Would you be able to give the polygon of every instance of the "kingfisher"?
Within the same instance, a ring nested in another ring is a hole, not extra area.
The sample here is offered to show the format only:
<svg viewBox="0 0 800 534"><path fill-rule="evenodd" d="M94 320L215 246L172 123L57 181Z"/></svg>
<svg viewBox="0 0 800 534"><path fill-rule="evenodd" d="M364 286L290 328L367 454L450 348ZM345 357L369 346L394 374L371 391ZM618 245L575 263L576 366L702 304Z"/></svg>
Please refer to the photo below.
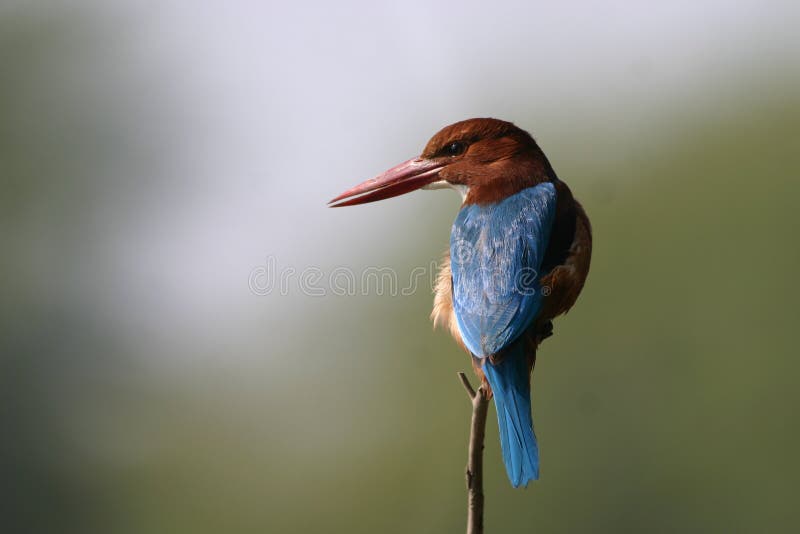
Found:
<svg viewBox="0 0 800 534"><path fill-rule="evenodd" d="M561 180L532 136L512 123L492 118L474 118L448 125L433 136L420 154L350 189L328 202L331 207L351 206L386 199L420 189L452 188L460 193L463 202L452 226L449 250L441 264L436 283L432 317L434 325L444 327L471 356L472 365L488 397L495 401L503 461L512 486L524 486L539 478L539 451L531 411L531 378L540 342L552 335L552 320L571 309L584 285L591 264L592 234L589 218L566 184Z"/></svg>

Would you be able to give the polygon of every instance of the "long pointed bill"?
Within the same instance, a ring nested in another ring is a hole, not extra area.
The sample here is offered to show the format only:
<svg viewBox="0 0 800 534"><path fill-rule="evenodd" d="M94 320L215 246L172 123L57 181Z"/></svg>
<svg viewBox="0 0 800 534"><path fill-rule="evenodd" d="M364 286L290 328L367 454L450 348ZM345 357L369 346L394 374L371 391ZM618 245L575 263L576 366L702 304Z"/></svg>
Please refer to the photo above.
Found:
<svg viewBox="0 0 800 534"><path fill-rule="evenodd" d="M443 167L442 163L420 158L415 158L402 163L369 180L362 183L346 191L329 202L329 207L341 207L367 203L398 196L418 189L437 180L439 170Z"/></svg>

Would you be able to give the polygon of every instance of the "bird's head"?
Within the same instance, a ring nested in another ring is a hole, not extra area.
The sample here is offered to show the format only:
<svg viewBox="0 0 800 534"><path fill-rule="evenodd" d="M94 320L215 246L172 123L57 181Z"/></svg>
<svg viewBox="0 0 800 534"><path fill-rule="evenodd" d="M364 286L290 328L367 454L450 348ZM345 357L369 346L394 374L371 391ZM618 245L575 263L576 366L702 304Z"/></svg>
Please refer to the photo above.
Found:
<svg viewBox="0 0 800 534"><path fill-rule="evenodd" d="M420 156L404 162L348 190L329 202L332 208L367 203L400 195L420 188L433 189L451 187L461 192L465 203L485 203L499 201L521 190L543 182L555 180L555 175L547 159L532 137L528 133L509 122L488 118L476 118L455 123L442 129L430 139Z"/></svg>

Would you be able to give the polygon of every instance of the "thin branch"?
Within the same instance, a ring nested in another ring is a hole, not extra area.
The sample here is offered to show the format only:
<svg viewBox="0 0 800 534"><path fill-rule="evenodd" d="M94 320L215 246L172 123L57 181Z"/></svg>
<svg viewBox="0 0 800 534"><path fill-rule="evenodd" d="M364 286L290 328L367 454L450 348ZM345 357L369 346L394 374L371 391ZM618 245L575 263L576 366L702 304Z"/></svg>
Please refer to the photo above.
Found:
<svg viewBox="0 0 800 534"><path fill-rule="evenodd" d="M483 488L483 453L486 422L489 400L482 386L476 392L463 372L459 372L458 376L470 399L472 406L472 411L468 459L466 470L466 483L468 494L468 505L467 534L483 534L484 499Z"/></svg>
<svg viewBox="0 0 800 534"><path fill-rule="evenodd" d="M463 386L466 390L471 400L475 399L476 392L471 384L469 380L464 372L458 372L458 376Z"/></svg>

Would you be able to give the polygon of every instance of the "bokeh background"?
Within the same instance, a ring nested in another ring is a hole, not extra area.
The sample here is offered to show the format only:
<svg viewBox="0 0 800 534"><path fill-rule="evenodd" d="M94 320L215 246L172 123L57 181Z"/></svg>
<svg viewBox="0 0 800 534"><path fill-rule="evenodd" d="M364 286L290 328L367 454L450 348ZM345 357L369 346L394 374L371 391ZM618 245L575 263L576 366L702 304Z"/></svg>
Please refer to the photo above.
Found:
<svg viewBox="0 0 800 534"><path fill-rule="evenodd" d="M795 532L798 524L798 320L800 125L800 4L794 1L618 2L334 2L32 2L5 0L0 5L0 503L3 533L462 532L466 521L463 475L470 408L455 373L470 368L466 356L427 320L433 295L424 282L412 295L378 294L377 288L339 297L321 280L325 297L304 292L295 273L283 291L252 291L252 278L273 261L276 272L393 267L401 282L441 257L459 201L451 192L423 192L359 208L329 211L324 203L336 193L418 152L440 126L475 115L510 119L533 133L592 218L596 237L592 271L582 298L541 350L534 382L534 415L542 452L542 479L525 490L512 490L503 471L494 419L490 420L486 452L487 532Z"/></svg>

